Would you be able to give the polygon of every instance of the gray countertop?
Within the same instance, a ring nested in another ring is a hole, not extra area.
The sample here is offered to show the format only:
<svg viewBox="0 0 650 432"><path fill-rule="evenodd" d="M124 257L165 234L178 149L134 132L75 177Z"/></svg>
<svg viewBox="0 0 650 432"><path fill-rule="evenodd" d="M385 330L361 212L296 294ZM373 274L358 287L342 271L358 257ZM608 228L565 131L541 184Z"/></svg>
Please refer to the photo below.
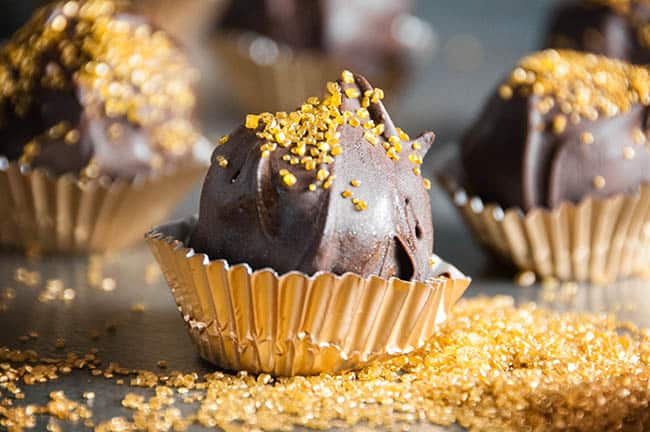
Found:
<svg viewBox="0 0 650 432"><path fill-rule="evenodd" d="M0 346L36 350L42 356L59 356L68 351L85 352L97 346L104 362L116 362L127 368L156 370L158 360L166 360L169 370L204 373L213 369L197 357L168 288L156 271L154 260L143 244L135 248L104 258L100 275L96 259L57 256L35 259L7 253L0 255ZM458 136L502 74L523 54L537 45L543 19L551 2L547 0L510 1L504 0L479 1L475 0L433 1L421 0L418 7L421 15L432 23L436 36L437 48L425 66L418 70L411 86L394 109L396 120L411 132L433 128L438 133L438 144L427 159L426 168L430 175L438 157ZM441 189L434 186L431 192L437 253L474 278L467 296L504 294L513 296L519 301L545 301L538 286L521 288L513 283L514 271L496 263L480 250L471 238ZM650 327L650 297L646 294L650 283L635 282L605 287L579 286L576 292L558 302L546 302L547 306L562 310L567 309L617 312L620 317ZM21 403L45 403L51 390L63 390L68 397L79 399L85 390L96 393L93 410L96 422L115 416L128 416L132 413L119 405L125 392L150 392L117 384L115 379L94 378L86 371L73 373L52 383L24 387L26 398ZM222 113L206 114L211 131L223 132L232 126L232 119ZM47 289L48 280L51 288L63 285L72 300L38 301ZM41 281L32 287L16 281L16 272L37 271ZM198 194L194 192L178 210L176 216L196 212ZM22 343L20 337L37 331L38 337ZM56 348L58 338L65 338L65 348ZM81 428L66 425L65 430ZM434 430L423 425L422 430Z"/></svg>

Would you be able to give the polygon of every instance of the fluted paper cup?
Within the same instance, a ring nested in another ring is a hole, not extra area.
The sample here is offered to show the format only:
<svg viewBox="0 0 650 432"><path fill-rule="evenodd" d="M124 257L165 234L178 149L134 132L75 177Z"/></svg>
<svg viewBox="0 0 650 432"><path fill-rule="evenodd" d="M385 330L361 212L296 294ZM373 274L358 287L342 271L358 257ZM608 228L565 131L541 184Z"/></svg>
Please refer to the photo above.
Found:
<svg viewBox="0 0 650 432"><path fill-rule="evenodd" d="M531 270L543 277L551 276L562 280L604 284L620 279L650 275L650 184L641 185L637 193L628 195L620 194L604 199L588 197L576 204L567 202L554 209L535 208L527 212L517 208L505 209L494 203L486 203L479 197L470 195L462 186L456 175L443 173L439 178L454 204L477 239L494 253L522 270Z"/></svg>
<svg viewBox="0 0 650 432"><path fill-rule="evenodd" d="M339 276L324 271L311 276L296 272L280 275L269 269L254 271L246 264L232 265L223 260L213 260L187 247L187 240L196 223L196 217L158 227L145 235L169 285L193 340L203 358L223 369L271 374L277 376L310 375L326 372L331 373L359 367L374 360L411 351L420 347L433 335L436 325L445 320L450 310L470 284L470 280L453 267L436 258L435 265L437 277L426 282L406 282L398 279L364 278L350 273Z"/></svg>
<svg viewBox="0 0 650 432"><path fill-rule="evenodd" d="M212 43L219 59L219 65L238 105L247 112L258 112L276 110L291 110L299 106L310 97L322 93L324 84L339 76L343 70L349 67L345 62L335 57L323 55L313 52L295 52L267 38L245 34L237 36L216 36ZM405 68L398 62L394 62L368 75L369 80L384 89L389 96L398 86ZM255 41L264 41L269 46L255 48Z"/></svg>
<svg viewBox="0 0 650 432"><path fill-rule="evenodd" d="M163 220L183 196L206 172L207 164L198 160L168 172L136 179L111 181L97 180L81 182L73 175L53 176L41 169L24 170L16 163L0 158L0 247L40 253L55 252L74 253L107 252L129 246L141 240L143 232L153 225Z"/></svg>

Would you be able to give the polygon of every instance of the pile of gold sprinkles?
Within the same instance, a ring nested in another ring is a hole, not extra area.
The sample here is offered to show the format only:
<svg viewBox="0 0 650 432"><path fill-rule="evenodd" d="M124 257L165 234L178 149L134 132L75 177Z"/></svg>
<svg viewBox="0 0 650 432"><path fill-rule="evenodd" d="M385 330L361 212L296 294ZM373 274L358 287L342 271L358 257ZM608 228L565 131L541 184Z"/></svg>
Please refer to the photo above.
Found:
<svg viewBox="0 0 650 432"><path fill-rule="evenodd" d="M596 55L564 50L545 50L523 58L506 81L499 89L499 94L502 99L509 100L517 92L524 96L534 94L541 99L534 108L543 115L549 114L553 109L556 113L550 123L550 130L559 136L565 132L569 124L579 124L582 120L595 121L602 117L612 117L628 112L635 104L650 105L650 73L647 68ZM639 128L632 128L631 137L635 146L645 146L645 151L650 151L650 143L645 132ZM625 160L633 160L641 149L636 149L632 146L625 146L622 150L620 157ZM597 189L604 189L608 180L600 174L592 178L592 188ZM580 137L580 143L587 146L594 143L594 136L590 131L584 131Z"/></svg>
<svg viewBox="0 0 650 432"><path fill-rule="evenodd" d="M537 108L543 115L555 107L561 112L554 121L556 132L561 133L568 122L579 123L581 119L596 120L601 116L610 117L629 111L634 104L650 105L650 74L647 68L632 65L606 57L572 51L556 50L546 50L531 55L522 59L499 90L500 97L508 100L516 91L524 95L534 94L542 98Z"/></svg>
<svg viewBox="0 0 650 432"><path fill-rule="evenodd" d="M61 358L41 358L35 351L0 348L0 425L13 432L34 426L39 416L50 416L61 422L79 422L98 431L183 430L194 424L228 430L290 430L297 426L320 428L364 426L393 428L422 423L445 425L457 423L472 430L642 430L650 427L650 332L616 320L612 315L551 312L531 304L515 307L510 297L463 299L424 350L371 365L357 372L309 377L275 378L265 374L253 376L243 372L233 375L215 372L201 377L195 373L130 370L113 363L103 366L95 348L85 355L70 353ZM129 391L122 399L122 406L132 411L130 416L99 420L92 410L93 401L103 396L83 390L76 396L54 390L47 405L29 404L22 387L56 381L62 376L85 371L126 386L150 388L151 393Z"/></svg>
<svg viewBox="0 0 650 432"><path fill-rule="evenodd" d="M257 137L265 141L260 147L261 157L267 157L279 148L288 149L288 153L282 156L282 160L287 164L287 168L279 170L278 174L286 187L294 187L298 180L292 169L297 167L314 173L313 182L307 185L307 191L314 191L318 188L329 189L337 177L328 170L328 165L334 163L336 157L346 150L341 144L339 127L346 124L356 128L364 128L363 138L371 145L382 145L387 157L396 162L405 156L414 166L413 175L420 176L423 157L419 152L421 145L416 142L412 143L407 156L403 155L403 143L410 142L410 138L401 128L396 128L397 134L384 139L385 124L375 124L368 110L371 104L380 104L384 97L383 89L375 88L361 93L351 72L346 70L341 73L342 88L338 82L327 82L327 95L322 100L317 97L310 97L297 111L254 114L246 115L245 128L256 130ZM367 209L367 202L354 196L353 191L347 189L340 195L346 199L350 199L356 210L362 211ZM355 111L341 110L342 98L360 99L360 108ZM215 162L222 168L228 167L228 160L222 155L215 155ZM354 187L358 187L360 179L352 179L349 183ZM224 145L230 139L227 134L218 141ZM423 179L424 187L429 189L431 184L428 179Z"/></svg>
<svg viewBox="0 0 650 432"><path fill-rule="evenodd" d="M179 156L189 154L199 134L190 119L196 101L192 88L197 76L177 47L164 33L136 20L116 19L117 13L124 8L125 2L109 0L54 1L44 7L0 49L0 107L10 108L17 116L26 116L32 108L41 89L59 91L74 91L78 86L81 104L88 110L100 112L108 118L106 133L110 140L119 142L124 132L124 121L139 127L150 127L153 155L149 162L154 169L162 167L164 154ZM80 140L80 131L65 121L52 126L42 137L37 136L25 145L20 160L21 164L29 164L39 152L42 138L62 141L72 146ZM91 161L81 174L87 178L97 177L100 173L96 161ZM6 120L0 114L0 127L6 127Z"/></svg>

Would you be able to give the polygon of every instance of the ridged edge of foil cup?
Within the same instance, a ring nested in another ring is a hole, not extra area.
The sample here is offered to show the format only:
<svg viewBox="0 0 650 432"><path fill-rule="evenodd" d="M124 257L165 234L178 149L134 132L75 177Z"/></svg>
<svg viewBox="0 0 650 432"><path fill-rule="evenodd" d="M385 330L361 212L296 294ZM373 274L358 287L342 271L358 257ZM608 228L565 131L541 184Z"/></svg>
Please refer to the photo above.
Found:
<svg viewBox="0 0 650 432"><path fill-rule="evenodd" d="M101 179L81 182L73 175L54 176L42 169L29 170L0 157L0 247L38 253L58 252L67 253L103 253L127 247L142 239L142 233L165 218L178 202L207 171L207 163L201 160L184 164L168 172L122 180Z"/></svg>
<svg viewBox="0 0 650 432"><path fill-rule="evenodd" d="M437 324L445 320L451 309L472 281L452 266L436 258L435 266L438 277L426 282L407 282L394 278L387 280L376 277L364 278L350 273L340 276L324 271L311 276L298 272L279 275L271 269L254 271L246 264L231 265L224 260L212 260L186 246L186 241L197 219L193 217L183 221L160 226L147 233L146 239L163 272L193 340L203 358L223 369L248 371L252 373L267 373L277 376L310 375L326 372L330 373L356 368L376 359L409 352L422 346L433 334Z"/></svg>
<svg viewBox="0 0 650 432"><path fill-rule="evenodd" d="M517 208L504 209L495 203L487 203L479 197L470 195L462 186L455 175L442 173L437 177L475 237L491 251L520 269L533 271L543 277L555 277L561 280L602 284L625 278L650 275L650 184L641 185L635 194L619 194L603 199L588 197L576 204L567 202L554 209L535 208L526 212Z"/></svg>

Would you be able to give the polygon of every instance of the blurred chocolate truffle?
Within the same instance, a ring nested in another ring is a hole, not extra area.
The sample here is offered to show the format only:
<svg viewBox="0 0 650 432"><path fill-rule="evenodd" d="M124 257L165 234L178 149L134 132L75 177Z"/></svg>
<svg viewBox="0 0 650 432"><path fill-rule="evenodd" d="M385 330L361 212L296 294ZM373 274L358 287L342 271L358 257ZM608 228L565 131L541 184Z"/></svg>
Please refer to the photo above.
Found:
<svg viewBox="0 0 650 432"><path fill-rule="evenodd" d="M644 64L650 62L650 3L637 0L573 0L559 4L552 14L548 27L545 44L546 48L570 49L590 52L603 55L637 64Z"/></svg>
<svg viewBox="0 0 650 432"><path fill-rule="evenodd" d="M648 69L600 56L572 51L546 50L524 58L509 75L488 102L479 118L469 130L462 143L462 160L467 188L485 201L493 201L505 207L517 206L526 210L538 207L554 208L566 201L575 203L587 197L605 197L620 193L634 193L642 183L650 181L650 147L647 140L648 108L650 101L650 77Z"/></svg>
<svg viewBox="0 0 650 432"><path fill-rule="evenodd" d="M255 269L270 267L279 273L298 271L310 274L320 271L329 271L339 274L351 272L364 276L396 277L407 280L424 280L432 276L430 262L433 250L433 230L428 192L429 181L421 176L420 163L435 138L430 131L413 140L394 125L382 102L384 91L372 87L365 78L345 71L340 81L327 83L328 94L322 99L311 97L297 111L248 115L244 124L222 139L222 144L214 151L212 164L203 187L198 224L190 242L192 247L214 259L226 259L232 264L247 263Z"/></svg>
<svg viewBox="0 0 650 432"><path fill-rule="evenodd" d="M396 29L399 25L399 19L405 17L411 8L411 1L405 0L372 2L368 1L328 0L292 0L279 2L271 0L238 0L230 2L218 24L217 30L222 33L232 33L251 32L264 36L298 51L312 51L340 57L347 67L356 68L370 75L379 72L385 67L403 64L405 60L402 42L396 38Z"/></svg>
<svg viewBox="0 0 650 432"><path fill-rule="evenodd" d="M0 156L33 167L41 167L56 175L72 173L86 179L103 176L129 178L168 168L192 159L195 146L200 140L194 117L195 96L192 87L197 75L179 48L168 36L152 27L143 17L129 13L121 2L104 0L52 2L37 10L33 16L0 50Z"/></svg>

